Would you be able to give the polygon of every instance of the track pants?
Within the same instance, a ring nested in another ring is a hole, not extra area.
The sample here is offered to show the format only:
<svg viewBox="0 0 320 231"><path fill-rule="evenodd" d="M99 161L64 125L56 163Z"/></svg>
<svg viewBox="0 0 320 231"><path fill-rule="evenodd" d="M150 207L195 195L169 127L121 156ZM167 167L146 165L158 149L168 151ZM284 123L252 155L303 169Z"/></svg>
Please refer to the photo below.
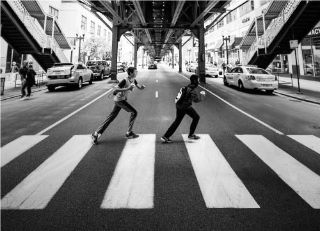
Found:
<svg viewBox="0 0 320 231"><path fill-rule="evenodd" d="M102 134L109 125L116 117L119 113L121 109L123 109L131 114L129 122L129 125L128 132L132 131L132 128L135 120L137 116L137 111L125 100L121 101L116 101L112 111L106 119L99 127L96 131L97 133Z"/></svg>
<svg viewBox="0 0 320 231"><path fill-rule="evenodd" d="M194 133L196 128L199 121L200 117L196 111L190 106L190 107L183 109L178 109L177 107L176 118L175 120L168 129L164 136L164 137L169 138L176 130L180 124L182 120L186 114L190 116L193 119L191 124L190 127L189 135L195 134Z"/></svg>

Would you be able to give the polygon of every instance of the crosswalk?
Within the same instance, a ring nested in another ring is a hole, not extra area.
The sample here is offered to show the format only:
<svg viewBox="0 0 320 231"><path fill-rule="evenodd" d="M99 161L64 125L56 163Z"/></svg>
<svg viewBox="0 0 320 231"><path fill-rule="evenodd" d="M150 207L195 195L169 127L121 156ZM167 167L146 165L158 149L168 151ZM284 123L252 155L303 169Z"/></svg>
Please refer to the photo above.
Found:
<svg viewBox="0 0 320 231"><path fill-rule="evenodd" d="M157 138L155 134L141 134L137 139L127 140L116 166L110 182L106 190L100 208L105 209L154 209L154 186ZM232 168L225 157L228 153L222 153L209 134L200 134L201 140L190 140L184 133L182 137L204 201L207 208L260 208L260 206L237 174ZM63 185L67 179L92 147L90 135L74 135L48 158L5 195L1 199L1 209L30 210L44 209ZM262 135L235 135L235 137L255 154L259 158L286 184L310 206L315 209L320 209L320 176L277 146ZM40 145L43 140L49 137L46 135L31 135L19 137L1 148L1 169L34 146ZM291 139L307 147L313 152L320 154L320 138L310 135L288 135Z"/></svg>

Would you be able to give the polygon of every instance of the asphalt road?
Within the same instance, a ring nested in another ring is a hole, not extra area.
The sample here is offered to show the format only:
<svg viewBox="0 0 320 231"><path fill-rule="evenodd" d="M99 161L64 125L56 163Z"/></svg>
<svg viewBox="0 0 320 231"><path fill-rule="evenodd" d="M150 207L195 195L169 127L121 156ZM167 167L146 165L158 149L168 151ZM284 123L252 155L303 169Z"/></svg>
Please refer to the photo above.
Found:
<svg viewBox="0 0 320 231"><path fill-rule="evenodd" d="M199 142L184 141L182 134L187 134L191 120L186 116L172 138L173 144L162 144L160 139L175 117L174 99L179 89L189 82L188 78L177 73L165 65L160 65L158 70L139 70L137 80L147 86L142 92L135 88L128 100L139 112L133 131L141 135L136 142L125 138L129 117L128 113L122 111L101 137L97 146L87 144L89 135L96 129L112 109L113 102L105 93L113 86L105 80L93 83L80 90L62 88L54 92L43 91L35 93L30 100L11 99L1 103L1 147L15 146L9 150L23 149L25 142L15 143L21 136L44 137L15 157L8 160L6 149L2 148L2 161L8 161L1 167L1 222L2 230L229 230L320 230L320 159L317 142L320 137L320 106L273 94L269 95L262 92L242 92L235 88L223 86L222 79L207 78L207 84L198 88L207 91L207 97L203 102L193 105L201 117L196 133L202 136ZM294 139L292 135L306 135L303 140L314 141L306 145ZM118 75L119 80L125 77L123 73ZM129 201L121 205L123 199Z"/></svg>

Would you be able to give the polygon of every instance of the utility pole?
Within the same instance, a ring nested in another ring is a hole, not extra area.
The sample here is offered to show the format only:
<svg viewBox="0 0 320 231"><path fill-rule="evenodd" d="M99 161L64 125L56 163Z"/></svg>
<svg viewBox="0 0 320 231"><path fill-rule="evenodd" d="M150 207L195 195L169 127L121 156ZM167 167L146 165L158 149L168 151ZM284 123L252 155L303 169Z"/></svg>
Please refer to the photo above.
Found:
<svg viewBox="0 0 320 231"><path fill-rule="evenodd" d="M226 36L222 36L223 42L223 46L225 42L226 46L226 51L227 65L229 64L228 61L228 40L230 43L230 36L224 37Z"/></svg>
<svg viewBox="0 0 320 231"><path fill-rule="evenodd" d="M76 39L79 40L79 47L78 62L82 61L81 60L81 40L84 40L85 35L84 34L81 36L80 37L77 33L76 35Z"/></svg>

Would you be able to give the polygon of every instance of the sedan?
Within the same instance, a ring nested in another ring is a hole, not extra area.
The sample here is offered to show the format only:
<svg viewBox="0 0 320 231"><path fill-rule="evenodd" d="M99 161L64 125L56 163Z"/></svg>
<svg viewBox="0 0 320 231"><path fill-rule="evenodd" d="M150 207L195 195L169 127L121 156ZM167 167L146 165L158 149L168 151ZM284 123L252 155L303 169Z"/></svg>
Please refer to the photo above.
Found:
<svg viewBox="0 0 320 231"><path fill-rule="evenodd" d="M272 94L274 90L278 89L278 83L277 78L276 76L269 73L265 70L261 68L259 68L255 66L251 66L247 65L248 66L239 66L232 69L231 71L224 74L224 84L227 85L233 85L238 87L242 90L247 89L253 89L264 90L268 93Z"/></svg>

